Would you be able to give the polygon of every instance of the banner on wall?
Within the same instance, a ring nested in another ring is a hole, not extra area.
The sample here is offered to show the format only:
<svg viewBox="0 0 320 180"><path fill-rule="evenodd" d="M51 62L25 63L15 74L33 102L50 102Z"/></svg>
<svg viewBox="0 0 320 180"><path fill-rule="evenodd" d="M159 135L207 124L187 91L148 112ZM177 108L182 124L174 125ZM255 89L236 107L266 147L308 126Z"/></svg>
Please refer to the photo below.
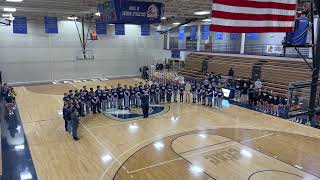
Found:
<svg viewBox="0 0 320 180"><path fill-rule="evenodd" d="M216 40L223 40L223 38L224 34L221 32L216 32L215 37Z"/></svg>
<svg viewBox="0 0 320 180"><path fill-rule="evenodd" d="M179 59L181 56L181 51L179 50L174 49L172 50L171 51L171 58L175 58Z"/></svg>
<svg viewBox="0 0 320 180"><path fill-rule="evenodd" d="M267 45L266 52L266 53L271 54L282 54L283 52L283 46L281 45Z"/></svg>
<svg viewBox="0 0 320 180"><path fill-rule="evenodd" d="M115 35L125 35L125 25L123 24L115 24Z"/></svg>
<svg viewBox="0 0 320 180"><path fill-rule="evenodd" d="M184 26L180 26L179 29L179 31L178 36L179 40L184 40L185 36L185 30Z"/></svg>
<svg viewBox="0 0 320 180"><path fill-rule="evenodd" d="M163 12L163 5L162 3L152 2L134 1L130 0L106 0L105 3L101 4L98 5L98 10L100 14L101 19L109 23L121 23L142 24L147 24L160 23Z"/></svg>
<svg viewBox="0 0 320 180"><path fill-rule="evenodd" d="M15 19L13 21L13 33L20 34L27 34L27 18L25 17L15 17Z"/></svg>
<svg viewBox="0 0 320 180"><path fill-rule="evenodd" d="M190 26L190 40L193 41L197 40L197 27L196 26L192 26L191 28Z"/></svg>
<svg viewBox="0 0 320 180"><path fill-rule="evenodd" d="M96 21L96 34L101 35L106 35L107 33L107 29L106 22L102 21L98 19Z"/></svg>
<svg viewBox="0 0 320 180"><path fill-rule="evenodd" d="M209 38L210 26L208 25L204 25L206 26L202 26L202 38L200 39L204 40L208 40Z"/></svg>
<svg viewBox="0 0 320 180"><path fill-rule="evenodd" d="M51 33L54 34L58 34L58 18L56 17L52 17L46 16L45 18L44 16L45 26L45 32L51 34Z"/></svg>
<svg viewBox="0 0 320 180"><path fill-rule="evenodd" d="M141 36L150 36L150 24L144 24L142 25L141 26Z"/></svg>
<svg viewBox="0 0 320 180"><path fill-rule="evenodd" d="M259 34L257 33L250 33L246 34L246 37L247 39L256 40L259 38Z"/></svg>
<svg viewBox="0 0 320 180"><path fill-rule="evenodd" d="M241 34L239 33L230 33L230 40L239 40L241 38Z"/></svg>

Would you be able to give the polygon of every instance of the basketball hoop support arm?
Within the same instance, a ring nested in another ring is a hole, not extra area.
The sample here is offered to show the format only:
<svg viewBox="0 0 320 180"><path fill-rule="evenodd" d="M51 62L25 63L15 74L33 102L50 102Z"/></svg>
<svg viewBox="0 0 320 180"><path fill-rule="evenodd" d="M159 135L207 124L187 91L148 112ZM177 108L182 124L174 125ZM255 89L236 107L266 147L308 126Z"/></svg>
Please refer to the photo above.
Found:
<svg viewBox="0 0 320 180"><path fill-rule="evenodd" d="M309 107L308 113L309 117L309 121L311 122L311 126L315 127L315 121L314 123L313 118L315 114L315 107L317 91L317 85L319 78L320 55L320 23L318 19L317 26L317 39L315 44L314 41L314 37L313 38L313 63L313 69L312 78L311 89ZM311 2L311 15L312 25L314 22L313 16L314 14L315 8L316 10L318 15L320 15L320 0L314 0L314 3ZM314 34L314 27L312 30L314 36Z"/></svg>

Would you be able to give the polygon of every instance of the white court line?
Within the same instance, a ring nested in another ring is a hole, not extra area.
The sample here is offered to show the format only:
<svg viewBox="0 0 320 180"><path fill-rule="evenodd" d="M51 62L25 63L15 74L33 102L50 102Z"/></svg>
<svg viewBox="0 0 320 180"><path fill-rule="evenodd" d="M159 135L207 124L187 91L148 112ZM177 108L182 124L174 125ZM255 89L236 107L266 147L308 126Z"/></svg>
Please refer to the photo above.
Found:
<svg viewBox="0 0 320 180"><path fill-rule="evenodd" d="M204 128L200 128L196 129L194 128L186 129L182 129L169 132L167 134L157 137L150 138L140 142L136 144L132 147L128 149L129 150L123 152L123 153L116 157L118 158L118 159L124 155L128 152L135 148L141 144L142 144L149 141L156 141L163 138L168 136L173 133L184 132L192 131L196 131L207 130L207 127L202 127ZM101 177L100 176L100 180L102 180L108 171L114 163L116 161L113 161L106 169L103 173Z"/></svg>
<svg viewBox="0 0 320 180"><path fill-rule="evenodd" d="M129 174L143 170L149 169L157 166L169 163L174 161L183 160L183 158L178 158L174 159L160 163L153 165L149 166L139 169L133 171L127 172Z"/></svg>
<svg viewBox="0 0 320 180"><path fill-rule="evenodd" d="M205 153L216 150L221 149L232 146L238 144L244 143L247 142L252 141L263 138L273 135L275 133L269 133L271 134L267 134L259 137L254 138L239 142L235 142L224 146L222 146L218 148L212 148L208 150L204 151L203 151L186 156L184 158L192 157L197 155ZM134 173L139 171L147 169L161 165L175 161L182 159L183 158L177 158L175 159L163 162L149 166L139 169L133 171L129 171L128 174Z"/></svg>

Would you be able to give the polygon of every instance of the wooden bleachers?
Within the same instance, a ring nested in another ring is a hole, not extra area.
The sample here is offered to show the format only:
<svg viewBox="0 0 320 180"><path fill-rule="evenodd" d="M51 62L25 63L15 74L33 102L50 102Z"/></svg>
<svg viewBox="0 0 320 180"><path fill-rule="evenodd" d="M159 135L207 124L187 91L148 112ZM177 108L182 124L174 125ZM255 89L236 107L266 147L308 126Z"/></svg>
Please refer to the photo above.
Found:
<svg viewBox="0 0 320 180"><path fill-rule="evenodd" d="M285 61L273 60L269 60L266 64L262 66L262 71L261 78L264 82L264 87L268 89L272 90L277 93L283 94L287 94L288 87L291 82L310 80L312 75L309 67L305 62L295 61Z"/></svg>
<svg viewBox="0 0 320 180"><path fill-rule="evenodd" d="M311 72L309 67L306 63L302 61L292 60L284 59L286 60L279 60L271 57L245 56L240 55L238 56L231 55L209 54L192 53L187 56L185 63L185 67L178 72L187 77L202 80L204 76L202 72L202 65L204 61L208 61L208 72L213 72L216 74L228 75L229 69L232 67L234 70L236 77L241 78L249 79L252 75L252 70L254 66L261 66L261 79L263 82L264 88L271 90L276 94L283 95L287 95L289 83L299 81L311 80Z"/></svg>

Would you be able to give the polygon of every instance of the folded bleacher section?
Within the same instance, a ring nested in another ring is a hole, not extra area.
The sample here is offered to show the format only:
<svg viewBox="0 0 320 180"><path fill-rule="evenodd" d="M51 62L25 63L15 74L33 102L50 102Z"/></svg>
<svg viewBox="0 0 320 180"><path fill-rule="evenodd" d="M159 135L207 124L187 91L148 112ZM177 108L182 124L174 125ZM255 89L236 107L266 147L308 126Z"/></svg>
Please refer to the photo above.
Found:
<svg viewBox="0 0 320 180"><path fill-rule="evenodd" d="M180 70L179 73L187 78L192 78L198 80L202 79L204 77L203 68L203 62L208 62L208 68L207 72L214 72L215 74L219 74L227 76L230 68L232 67L235 73L235 77L245 79L254 79L254 69L261 69L259 74L260 78L263 82L263 88L271 90L276 94L287 96L288 92L288 87L290 82L303 81L311 79L312 73L309 67L305 62L297 60L283 59L276 59L271 57L247 56L222 55L220 54L210 54L192 53L187 56L185 63L185 67Z"/></svg>

